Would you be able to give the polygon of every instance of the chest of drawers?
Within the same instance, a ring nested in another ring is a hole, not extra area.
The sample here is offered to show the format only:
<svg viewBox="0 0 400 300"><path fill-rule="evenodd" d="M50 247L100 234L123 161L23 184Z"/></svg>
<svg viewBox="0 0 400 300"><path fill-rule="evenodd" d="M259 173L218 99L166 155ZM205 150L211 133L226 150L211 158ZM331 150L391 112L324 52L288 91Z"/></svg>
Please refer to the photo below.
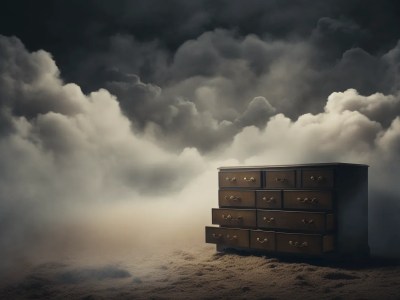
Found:
<svg viewBox="0 0 400 300"><path fill-rule="evenodd" d="M219 183L218 200L219 208L212 208L212 224L220 226L206 226L205 231L206 242L216 244L218 252L230 248L252 251L291 255L314 256L364 257L369 255L368 236L368 165L337 163L320 164L238 167L219 167L218 177Z"/></svg>

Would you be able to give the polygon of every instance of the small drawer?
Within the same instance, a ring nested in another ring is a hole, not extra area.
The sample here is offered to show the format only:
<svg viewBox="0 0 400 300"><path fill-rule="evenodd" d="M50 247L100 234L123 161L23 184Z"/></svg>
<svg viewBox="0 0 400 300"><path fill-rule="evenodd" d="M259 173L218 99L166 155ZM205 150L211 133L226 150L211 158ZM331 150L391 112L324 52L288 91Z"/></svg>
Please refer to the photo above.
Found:
<svg viewBox="0 0 400 300"><path fill-rule="evenodd" d="M265 180L266 189L267 188L295 188L296 186L296 171L294 170L286 170L284 171L266 171Z"/></svg>
<svg viewBox="0 0 400 300"><path fill-rule="evenodd" d="M333 177L334 178L332 169L303 169L302 172L302 187L305 188L329 188L333 187L334 183Z"/></svg>
<svg viewBox="0 0 400 300"><path fill-rule="evenodd" d="M220 190L219 193L219 207L244 207L255 208L255 191L250 191L228 190Z"/></svg>
<svg viewBox="0 0 400 300"><path fill-rule="evenodd" d="M332 210L332 191L283 191L283 207L287 209L297 209L318 210Z"/></svg>
<svg viewBox="0 0 400 300"><path fill-rule="evenodd" d="M219 187L246 187L257 188L261 187L261 171L238 171L236 172L219 172Z"/></svg>
<svg viewBox="0 0 400 300"><path fill-rule="evenodd" d="M275 251L275 232L271 232L258 230L251 230L250 233L250 248L266 250Z"/></svg>
<svg viewBox="0 0 400 300"><path fill-rule="evenodd" d="M277 209L282 208L282 200L281 191L256 191L256 207L259 208L266 208Z"/></svg>
<svg viewBox="0 0 400 300"><path fill-rule="evenodd" d="M278 252L293 253L313 255L320 255L326 252L330 252L334 250L333 235L306 234L292 233L276 233L276 249Z"/></svg>
<svg viewBox="0 0 400 300"><path fill-rule="evenodd" d="M205 227L206 243L218 244L223 245L240 247L247 248L249 247L249 230L243 229L235 229L216 227Z"/></svg>
<svg viewBox="0 0 400 300"><path fill-rule="evenodd" d="M221 209L213 208L212 211L212 224L222 225L228 227L256 227L256 209Z"/></svg>
<svg viewBox="0 0 400 300"><path fill-rule="evenodd" d="M333 230L334 223L333 222L333 215L324 213L314 212L283 211L257 210L257 224L259 228L274 229L280 229L301 231L318 232L324 232Z"/></svg>

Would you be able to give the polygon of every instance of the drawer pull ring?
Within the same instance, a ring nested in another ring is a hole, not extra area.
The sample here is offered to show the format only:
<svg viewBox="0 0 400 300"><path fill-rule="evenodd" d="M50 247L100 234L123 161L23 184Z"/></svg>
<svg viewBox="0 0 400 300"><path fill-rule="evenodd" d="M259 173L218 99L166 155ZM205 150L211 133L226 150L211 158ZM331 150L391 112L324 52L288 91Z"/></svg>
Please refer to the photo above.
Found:
<svg viewBox="0 0 400 300"><path fill-rule="evenodd" d="M231 177L226 177L225 180L228 181L232 182L236 181L236 178L235 177L229 178Z"/></svg>
<svg viewBox="0 0 400 300"><path fill-rule="evenodd" d="M297 248L299 248L308 247L308 243L306 242L304 242L300 243L296 241L297 242L294 242L290 240L289 243L289 245L293 246Z"/></svg>
<svg viewBox="0 0 400 300"><path fill-rule="evenodd" d="M257 242L261 243L261 244L269 242L268 241L268 239L266 238L262 239L258 237L257 236L257 240L256 238Z"/></svg>
<svg viewBox="0 0 400 300"><path fill-rule="evenodd" d="M281 183L286 182L289 180L285 178L275 178L275 181L278 182L283 182Z"/></svg>
<svg viewBox="0 0 400 300"><path fill-rule="evenodd" d="M220 239L222 236L222 234L217 234L213 233L212 235L214 239Z"/></svg>
<svg viewBox="0 0 400 300"><path fill-rule="evenodd" d="M225 196L225 200L238 201L242 200L241 199L240 197L233 195L229 196Z"/></svg>
<svg viewBox="0 0 400 300"><path fill-rule="evenodd" d="M236 237L238 236L234 235L231 237L228 233L226 236L227 239L233 241L231 240L235 240L238 238Z"/></svg>
<svg viewBox="0 0 400 300"><path fill-rule="evenodd" d="M312 219L306 220L308 219L302 219L302 223L307 224L313 224L314 222L314 220Z"/></svg>
<svg viewBox="0 0 400 300"><path fill-rule="evenodd" d="M249 177L251 178L244 177L243 180L249 182L255 182L256 181L254 177Z"/></svg>
<svg viewBox="0 0 400 300"><path fill-rule="evenodd" d="M310 179L313 181L323 181L324 179L324 177L322 176L314 177L316 176L310 176Z"/></svg>
<svg viewBox="0 0 400 300"><path fill-rule="evenodd" d="M275 198L274 197L266 198L268 197L263 197L262 200L266 201L268 203L275 201Z"/></svg>
<svg viewBox="0 0 400 300"><path fill-rule="evenodd" d="M318 202L318 198L314 198L316 197L310 199L306 197L305 198L301 198L300 197L296 198L296 200L302 203L308 203L317 204Z"/></svg>
<svg viewBox="0 0 400 300"><path fill-rule="evenodd" d="M272 217L270 218L264 217L263 220L268 223L271 223L275 221L276 220Z"/></svg>

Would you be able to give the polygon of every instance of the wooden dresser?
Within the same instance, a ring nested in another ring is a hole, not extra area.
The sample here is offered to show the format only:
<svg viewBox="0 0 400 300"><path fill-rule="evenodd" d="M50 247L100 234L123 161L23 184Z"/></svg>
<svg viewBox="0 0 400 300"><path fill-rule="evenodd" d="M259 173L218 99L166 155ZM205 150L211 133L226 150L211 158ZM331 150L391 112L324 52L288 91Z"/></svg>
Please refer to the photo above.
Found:
<svg viewBox="0 0 400 300"><path fill-rule="evenodd" d="M369 256L368 235L368 165L337 163L286 165L243 167L219 167L219 208L212 208L212 223L219 227L206 226L206 242L216 244L218 252L228 248L243 250L281 254L309 256L364 257Z"/></svg>

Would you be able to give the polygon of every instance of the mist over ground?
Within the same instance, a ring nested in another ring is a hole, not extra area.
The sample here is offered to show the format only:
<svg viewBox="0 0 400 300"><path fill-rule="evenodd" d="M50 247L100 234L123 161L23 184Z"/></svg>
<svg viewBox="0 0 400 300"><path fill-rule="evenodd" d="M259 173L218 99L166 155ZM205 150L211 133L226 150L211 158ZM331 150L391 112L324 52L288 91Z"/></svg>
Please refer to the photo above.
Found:
<svg viewBox="0 0 400 300"><path fill-rule="evenodd" d="M400 157L400 58L399 5L392 1L328 1L313 5L308 0L295 4L289 1L199 1L195 3L182 1L160 2L120 1L118 6L105 1L89 1L82 5L75 1L46 1L36 4L24 1L3 4L0 37L0 255L9 259L0 263L0 275L30 263L85 253L104 256L189 244L203 243L204 225L210 224L210 209L217 206L217 167L229 165L284 164L340 161L369 164L370 247L374 255L396 256L400 251L398 214L400 210L398 178ZM29 14L18 5L32 9Z"/></svg>

